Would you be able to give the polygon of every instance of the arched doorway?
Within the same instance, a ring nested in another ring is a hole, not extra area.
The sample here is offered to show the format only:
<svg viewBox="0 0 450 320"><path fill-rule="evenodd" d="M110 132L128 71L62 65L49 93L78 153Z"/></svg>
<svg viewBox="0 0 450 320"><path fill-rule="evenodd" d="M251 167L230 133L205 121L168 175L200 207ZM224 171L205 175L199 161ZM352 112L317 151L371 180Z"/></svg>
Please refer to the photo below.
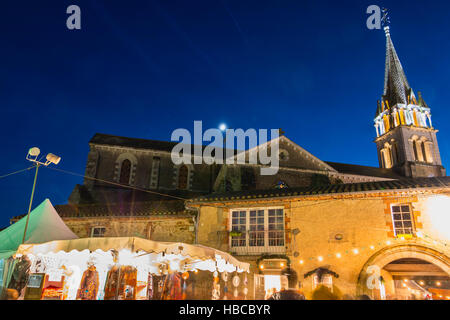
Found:
<svg viewBox="0 0 450 320"><path fill-rule="evenodd" d="M432 248L416 244L408 244L385 248L374 254L365 264L360 273L358 278L357 295L365 294L374 299L393 299L402 300L431 298L436 300L439 299L450 300L450 260L448 256Z"/></svg>

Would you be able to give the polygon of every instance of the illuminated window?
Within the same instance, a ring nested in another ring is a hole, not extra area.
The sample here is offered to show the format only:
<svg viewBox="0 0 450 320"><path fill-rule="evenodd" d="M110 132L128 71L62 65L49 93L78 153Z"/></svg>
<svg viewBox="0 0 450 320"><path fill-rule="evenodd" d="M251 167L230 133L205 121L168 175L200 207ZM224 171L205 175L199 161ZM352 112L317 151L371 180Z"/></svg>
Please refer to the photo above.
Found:
<svg viewBox="0 0 450 320"><path fill-rule="evenodd" d="M130 183L131 167L131 161L127 159L125 159L122 163L120 171L120 176L119 183L128 185Z"/></svg>
<svg viewBox="0 0 450 320"><path fill-rule="evenodd" d="M268 212L268 229L269 231L268 236L269 246L284 246L284 228L283 209L269 209Z"/></svg>
<svg viewBox="0 0 450 320"><path fill-rule="evenodd" d="M105 231L106 233L106 228L104 227L93 227L91 231L91 237L104 237Z"/></svg>
<svg viewBox="0 0 450 320"><path fill-rule="evenodd" d="M187 189L188 185L188 169L186 165L184 165L179 168L178 177L178 189L183 189L181 190Z"/></svg>
<svg viewBox="0 0 450 320"><path fill-rule="evenodd" d="M414 230L413 229L413 220L410 205L394 205L391 207L395 236L404 235L412 235Z"/></svg>
<svg viewBox="0 0 450 320"><path fill-rule="evenodd" d="M251 210L250 212L249 231L249 246L264 246L264 210Z"/></svg>
<svg viewBox="0 0 450 320"><path fill-rule="evenodd" d="M232 229L231 227L232 234L232 240L231 245L234 247L239 247L246 246L246 211L233 211L232 216Z"/></svg>
<svg viewBox="0 0 450 320"><path fill-rule="evenodd" d="M322 276L322 279L319 279L319 277L317 274L313 276L313 289L315 289L319 286L322 285L327 287L332 291L333 291L332 276L328 274Z"/></svg>
<svg viewBox="0 0 450 320"><path fill-rule="evenodd" d="M271 248L279 248L284 249L285 240L284 223L284 209L246 209L248 210L231 211L231 247L245 247L254 252L261 251L273 251ZM280 251L278 249L274 251Z"/></svg>

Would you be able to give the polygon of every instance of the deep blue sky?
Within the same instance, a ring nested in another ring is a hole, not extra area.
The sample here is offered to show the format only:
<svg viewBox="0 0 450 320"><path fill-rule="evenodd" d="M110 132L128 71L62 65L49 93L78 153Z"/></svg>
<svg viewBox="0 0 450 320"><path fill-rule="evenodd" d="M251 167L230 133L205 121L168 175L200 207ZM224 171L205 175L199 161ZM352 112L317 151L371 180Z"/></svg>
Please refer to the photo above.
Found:
<svg viewBox="0 0 450 320"><path fill-rule="evenodd" d="M63 157L58 168L84 174L88 150L88 140L97 132L150 139L169 140L172 131L179 127L192 129L194 120L202 120L205 127L217 127L222 121L235 128L284 128L288 137L322 160L378 166L372 121L383 84L385 48L385 36L381 30L371 31L366 28L366 7L373 3L391 9L391 35L414 92L422 91L426 101L431 106L444 166L450 168L449 86L450 82L450 5L448 1L382 1L215 0L81 1L44 0L36 1L3 0L0 13L0 83L2 175L28 166L25 156L29 147L38 145L43 153L52 152ZM7 226L9 217L27 212L34 172L28 172L0 179L0 226ZM42 168L39 175L34 207L47 197L55 204L65 204L75 184L83 179ZM71 31L66 28L66 7L71 4L80 5L82 12L82 31Z"/></svg>

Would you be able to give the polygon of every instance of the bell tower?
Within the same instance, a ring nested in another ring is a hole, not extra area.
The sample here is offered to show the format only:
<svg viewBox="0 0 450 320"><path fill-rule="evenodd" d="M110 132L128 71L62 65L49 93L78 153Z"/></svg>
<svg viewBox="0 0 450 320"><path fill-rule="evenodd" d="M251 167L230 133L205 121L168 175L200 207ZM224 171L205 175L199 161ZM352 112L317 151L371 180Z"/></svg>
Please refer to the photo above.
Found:
<svg viewBox="0 0 450 320"><path fill-rule="evenodd" d="M378 101L374 122L377 138L373 141L376 143L380 168L392 169L405 177L430 177L445 176L445 170L442 164L436 136L437 131L432 125L430 108L425 102L420 91L417 98L409 84L391 39L389 26L385 26L384 30L386 35L386 54L384 88L383 94L380 101Z"/></svg>

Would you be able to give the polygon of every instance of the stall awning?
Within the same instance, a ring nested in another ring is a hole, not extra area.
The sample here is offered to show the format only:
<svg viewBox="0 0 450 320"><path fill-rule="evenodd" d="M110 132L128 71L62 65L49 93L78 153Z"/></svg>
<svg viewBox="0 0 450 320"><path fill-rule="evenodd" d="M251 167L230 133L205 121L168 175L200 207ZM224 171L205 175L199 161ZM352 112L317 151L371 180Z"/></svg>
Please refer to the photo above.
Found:
<svg viewBox="0 0 450 320"><path fill-rule="evenodd" d="M97 250L108 251L113 249L119 251L123 249L128 249L132 252L160 253L181 255L190 257L194 259L207 260L223 260L228 264L230 264L245 272L249 272L249 264L241 262L229 254L210 247L199 245L194 245L176 242L158 242L136 237L110 237L108 238L84 238L78 239L53 241L41 244L23 244L18 248L17 253L25 255L30 254L36 255L38 254L57 253L61 251L65 252L90 250L92 252Z"/></svg>
<svg viewBox="0 0 450 320"><path fill-rule="evenodd" d="M44 243L51 240L57 240L74 239L78 238L65 224L52 205L49 199L46 199L30 213L25 243ZM0 258L7 258L14 254L14 253L22 242L26 221L26 216L21 219L4 230L0 231Z"/></svg>

